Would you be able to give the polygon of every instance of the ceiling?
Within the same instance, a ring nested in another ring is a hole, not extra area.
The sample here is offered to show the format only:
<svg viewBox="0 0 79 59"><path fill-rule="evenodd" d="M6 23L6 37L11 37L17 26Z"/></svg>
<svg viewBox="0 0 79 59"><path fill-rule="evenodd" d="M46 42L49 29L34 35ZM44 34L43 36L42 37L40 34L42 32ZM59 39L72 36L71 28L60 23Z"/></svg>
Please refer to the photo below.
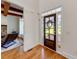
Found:
<svg viewBox="0 0 79 59"><path fill-rule="evenodd" d="M19 6L12 3L4 2L6 1L1 0L1 13L5 15L3 16L12 15L17 16L21 16L22 18L23 14L23 8Z"/></svg>

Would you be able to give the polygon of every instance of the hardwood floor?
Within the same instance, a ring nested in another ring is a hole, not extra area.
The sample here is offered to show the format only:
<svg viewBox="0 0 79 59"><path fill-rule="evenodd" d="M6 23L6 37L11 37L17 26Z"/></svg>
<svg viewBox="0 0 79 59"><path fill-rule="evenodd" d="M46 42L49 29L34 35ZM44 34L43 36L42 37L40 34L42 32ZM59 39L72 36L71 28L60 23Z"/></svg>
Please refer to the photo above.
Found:
<svg viewBox="0 0 79 59"><path fill-rule="evenodd" d="M15 49L2 53L1 56L2 59L68 59L63 56L59 54L54 51L51 50L44 46L40 45L39 45L30 50L26 52L21 52L19 51L19 47Z"/></svg>

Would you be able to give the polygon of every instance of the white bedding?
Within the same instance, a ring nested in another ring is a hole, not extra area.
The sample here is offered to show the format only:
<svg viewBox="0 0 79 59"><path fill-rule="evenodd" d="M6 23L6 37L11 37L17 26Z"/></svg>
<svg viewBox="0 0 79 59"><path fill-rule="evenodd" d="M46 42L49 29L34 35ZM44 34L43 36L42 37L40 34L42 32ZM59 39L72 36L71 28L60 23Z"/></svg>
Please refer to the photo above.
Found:
<svg viewBox="0 0 79 59"><path fill-rule="evenodd" d="M17 39L13 41L17 42L13 45L7 48L2 48L1 46L1 52L4 52L15 48L22 45L22 43L18 40Z"/></svg>

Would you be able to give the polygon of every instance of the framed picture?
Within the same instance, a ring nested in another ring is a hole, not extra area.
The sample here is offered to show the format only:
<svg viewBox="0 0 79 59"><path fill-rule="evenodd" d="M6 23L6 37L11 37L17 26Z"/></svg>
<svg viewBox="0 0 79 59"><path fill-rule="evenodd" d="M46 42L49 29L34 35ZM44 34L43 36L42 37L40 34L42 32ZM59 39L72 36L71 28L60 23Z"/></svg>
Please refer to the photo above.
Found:
<svg viewBox="0 0 79 59"><path fill-rule="evenodd" d="M7 25L1 25L1 38L2 38L6 37L4 36L7 35Z"/></svg>

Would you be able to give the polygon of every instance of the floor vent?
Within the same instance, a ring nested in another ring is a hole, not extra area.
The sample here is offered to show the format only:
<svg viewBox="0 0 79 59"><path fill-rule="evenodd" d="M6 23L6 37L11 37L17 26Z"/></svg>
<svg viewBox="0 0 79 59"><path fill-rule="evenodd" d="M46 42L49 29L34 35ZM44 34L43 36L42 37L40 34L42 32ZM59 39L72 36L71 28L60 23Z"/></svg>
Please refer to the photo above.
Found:
<svg viewBox="0 0 79 59"><path fill-rule="evenodd" d="M33 48L31 50L30 48L27 52L31 51Z"/></svg>

